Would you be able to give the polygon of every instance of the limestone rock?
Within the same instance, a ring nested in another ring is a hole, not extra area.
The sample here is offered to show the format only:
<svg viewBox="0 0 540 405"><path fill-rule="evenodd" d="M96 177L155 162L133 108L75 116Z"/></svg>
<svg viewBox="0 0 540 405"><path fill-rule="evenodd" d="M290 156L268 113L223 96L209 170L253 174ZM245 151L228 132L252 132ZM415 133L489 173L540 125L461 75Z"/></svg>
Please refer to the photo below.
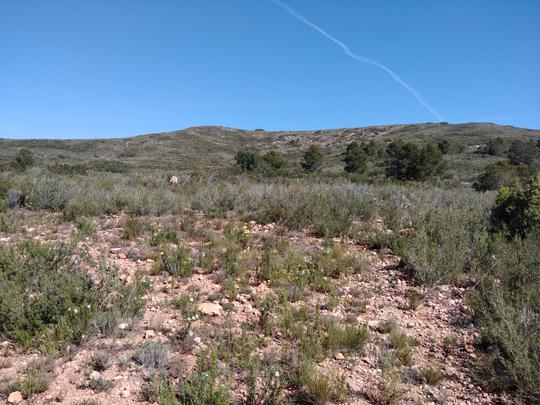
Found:
<svg viewBox="0 0 540 405"><path fill-rule="evenodd" d="M208 302L204 302L206 303L201 303L198 305L198 309L203 315L210 316L221 316L223 313L223 308L219 304Z"/></svg>

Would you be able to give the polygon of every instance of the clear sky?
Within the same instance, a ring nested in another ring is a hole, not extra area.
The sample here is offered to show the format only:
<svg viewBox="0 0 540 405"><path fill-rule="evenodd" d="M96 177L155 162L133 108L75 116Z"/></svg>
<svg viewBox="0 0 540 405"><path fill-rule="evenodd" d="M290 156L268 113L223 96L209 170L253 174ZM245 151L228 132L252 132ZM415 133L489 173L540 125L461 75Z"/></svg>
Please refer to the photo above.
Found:
<svg viewBox="0 0 540 405"><path fill-rule="evenodd" d="M219 125L249 129L318 129L397 123L434 122L435 116L382 68L357 61L321 32L309 26L271 0L0 0L0 137L21 138L85 138L125 136L178 129L199 125ZM348 48L353 54L372 58L389 68L424 98L427 104L449 122L485 121L540 129L540 0L284 0L290 6Z"/></svg>

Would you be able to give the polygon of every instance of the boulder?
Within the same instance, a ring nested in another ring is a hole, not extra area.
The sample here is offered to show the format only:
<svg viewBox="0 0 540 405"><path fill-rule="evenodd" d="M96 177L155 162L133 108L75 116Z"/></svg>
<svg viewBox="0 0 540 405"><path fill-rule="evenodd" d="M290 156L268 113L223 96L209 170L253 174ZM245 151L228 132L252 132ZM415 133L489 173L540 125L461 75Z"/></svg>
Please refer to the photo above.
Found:
<svg viewBox="0 0 540 405"><path fill-rule="evenodd" d="M198 305L198 309L203 315L210 316L221 316L223 313L223 308L219 304L208 302L204 302L206 303L201 303Z"/></svg>

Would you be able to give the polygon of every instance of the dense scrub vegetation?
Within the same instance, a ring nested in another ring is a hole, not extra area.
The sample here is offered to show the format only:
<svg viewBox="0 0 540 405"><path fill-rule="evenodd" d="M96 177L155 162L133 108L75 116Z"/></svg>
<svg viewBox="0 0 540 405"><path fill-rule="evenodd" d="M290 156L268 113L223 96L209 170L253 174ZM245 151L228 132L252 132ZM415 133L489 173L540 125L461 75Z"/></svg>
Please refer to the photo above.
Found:
<svg viewBox="0 0 540 405"><path fill-rule="evenodd" d="M111 333L121 321L137 316L143 307L142 295L146 292L146 284L140 280L126 286L118 280L115 268L106 262L101 263L101 279L97 282L92 280L87 271L80 268L80 263L67 245L54 247L28 242L14 248L0 247L0 283L3 287L0 293L0 333L27 348L38 348L47 353L58 351L68 344L81 342L86 336Z"/></svg>

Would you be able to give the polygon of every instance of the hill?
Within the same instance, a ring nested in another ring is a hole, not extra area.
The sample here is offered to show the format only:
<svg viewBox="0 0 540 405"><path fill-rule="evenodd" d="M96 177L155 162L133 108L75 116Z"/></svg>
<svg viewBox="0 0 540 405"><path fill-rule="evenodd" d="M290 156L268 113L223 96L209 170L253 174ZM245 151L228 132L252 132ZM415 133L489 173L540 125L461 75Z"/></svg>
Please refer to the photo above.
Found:
<svg viewBox="0 0 540 405"><path fill-rule="evenodd" d="M253 149L259 152L276 150L290 157L298 157L305 148L314 142L321 145L327 156L327 168L335 167L346 144L354 140L363 141L387 142L396 138L440 141L444 139L465 145L465 155L495 137L515 139L524 138L540 138L540 131L485 123L449 124L424 123L411 125L394 125L307 131L278 131L246 130L207 126L195 127L177 131L143 135L125 138L86 140L0 140L0 163L5 163L12 159L18 149L23 147L31 149L41 163L106 160L121 161L134 167L188 170L226 167L233 162L236 151L243 149ZM477 155L472 160L476 163L482 166L486 156ZM449 160L471 160L471 158L460 154L459 158L455 157Z"/></svg>

